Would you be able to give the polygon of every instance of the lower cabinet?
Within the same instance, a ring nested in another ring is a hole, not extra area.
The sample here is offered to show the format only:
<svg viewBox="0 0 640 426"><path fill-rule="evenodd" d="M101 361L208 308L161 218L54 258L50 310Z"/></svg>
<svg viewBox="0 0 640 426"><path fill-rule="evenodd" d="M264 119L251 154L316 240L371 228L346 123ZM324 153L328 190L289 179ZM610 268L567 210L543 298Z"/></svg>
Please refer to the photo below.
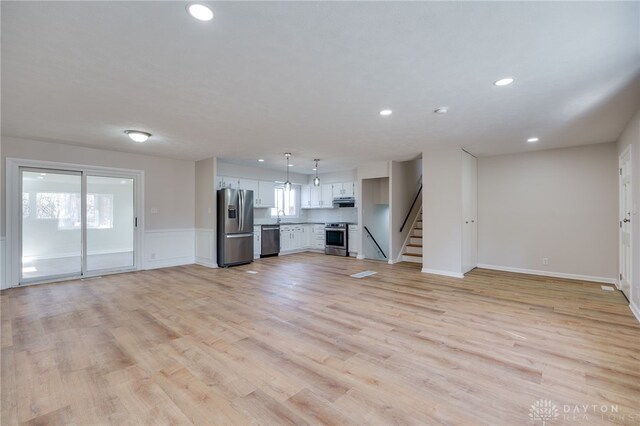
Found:
<svg viewBox="0 0 640 426"><path fill-rule="evenodd" d="M358 248L358 226L356 225L349 225L348 230L348 252L350 253L357 254Z"/></svg>
<svg viewBox="0 0 640 426"><path fill-rule="evenodd" d="M324 240L324 225L319 225L302 224L298 225L280 225L280 253L284 253L300 251L305 249L324 250L325 241Z"/></svg>

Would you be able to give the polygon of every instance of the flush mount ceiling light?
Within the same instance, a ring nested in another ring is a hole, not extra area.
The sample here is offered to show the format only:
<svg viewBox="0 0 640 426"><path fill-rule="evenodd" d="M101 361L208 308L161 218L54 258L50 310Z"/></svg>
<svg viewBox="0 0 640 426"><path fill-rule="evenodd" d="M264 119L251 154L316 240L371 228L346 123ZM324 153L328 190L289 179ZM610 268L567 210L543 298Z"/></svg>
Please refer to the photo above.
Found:
<svg viewBox="0 0 640 426"><path fill-rule="evenodd" d="M132 140L136 142L141 143L145 142L151 135L150 133L142 131L132 130L125 130L124 133L128 135Z"/></svg>
<svg viewBox="0 0 640 426"><path fill-rule="evenodd" d="M532 138L528 138L527 141L529 143L534 143L539 141L539 138L537 137L530 137Z"/></svg>
<svg viewBox="0 0 640 426"><path fill-rule="evenodd" d="M320 186L320 180L318 176L318 162L321 160L317 159L314 159L315 165L315 166L314 170L316 171L316 175L314 179L313 178L313 183L316 187Z"/></svg>
<svg viewBox="0 0 640 426"><path fill-rule="evenodd" d="M505 86L510 84L514 82L514 78L509 77L507 78L503 78L496 81L493 84L497 86Z"/></svg>
<svg viewBox="0 0 640 426"><path fill-rule="evenodd" d="M187 12L194 18L201 21L209 21L213 19L214 15L213 11L210 8L203 4L197 3L189 3L186 8Z"/></svg>
<svg viewBox="0 0 640 426"><path fill-rule="evenodd" d="M382 109L379 114L382 116L388 116L392 114L392 110L388 109Z"/></svg>
<svg viewBox="0 0 640 426"><path fill-rule="evenodd" d="M438 114L444 114L448 112L448 107L440 107L434 110L434 112Z"/></svg>
<svg viewBox="0 0 640 426"><path fill-rule="evenodd" d="M286 159L287 164L286 173L286 180L284 183L284 187L286 191L290 191L291 189L291 185L292 185L289 179L289 169L290 165L289 161L292 154L290 153L285 153L284 155Z"/></svg>
<svg viewBox="0 0 640 426"><path fill-rule="evenodd" d="M256 161L260 162L264 162L265 160L261 158Z"/></svg>

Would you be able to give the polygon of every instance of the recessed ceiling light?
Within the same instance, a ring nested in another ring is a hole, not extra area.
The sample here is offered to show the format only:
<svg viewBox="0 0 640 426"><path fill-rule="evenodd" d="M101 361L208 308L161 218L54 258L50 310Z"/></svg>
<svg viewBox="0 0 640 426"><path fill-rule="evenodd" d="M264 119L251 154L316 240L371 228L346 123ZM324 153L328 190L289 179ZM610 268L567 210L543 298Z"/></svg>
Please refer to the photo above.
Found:
<svg viewBox="0 0 640 426"><path fill-rule="evenodd" d="M539 138L537 137L532 137L527 139L527 142L532 143L538 142L539 140Z"/></svg>
<svg viewBox="0 0 640 426"><path fill-rule="evenodd" d="M383 109L385 110L381 110L379 114L382 116L388 116L392 114L392 110L388 109Z"/></svg>
<svg viewBox="0 0 640 426"><path fill-rule="evenodd" d="M295 165L293 164L288 164L288 167L292 167Z"/></svg>
<svg viewBox="0 0 640 426"><path fill-rule="evenodd" d="M514 78L503 78L494 82L494 85L499 86L505 86L510 84L514 82Z"/></svg>
<svg viewBox="0 0 640 426"><path fill-rule="evenodd" d="M44 173L40 173L41 176L45 176L48 174Z"/></svg>
<svg viewBox="0 0 640 426"><path fill-rule="evenodd" d="M444 114L448 112L448 107L440 107L434 110L434 112L438 114Z"/></svg>
<svg viewBox="0 0 640 426"><path fill-rule="evenodd" d="M261 158L257 160L259 161L257 162L264 162L265 160Z"/></svg>
<svg viewBox="0 0 640 426"><path fill-rule="evenodd" d="M196 19L202 21L209 21L213 19L214 15L213 11L210 8L203 4L197 3L191 3L187 5L187 10L190 15Z"/></svg>
<svg viewBox="0 0 640 426"><path fill-rule="evenodd" d="M151 135L150 133L142 131L132 130L125 130L124 133L128 135L133 141L141 143L146 141Z"/></svg>
<svg viewBox="0 0 640 426"><path fill-rule="evenodd" d="M312 167L312 171L316 171L318 169L314 167L313 169Z"/></svg>

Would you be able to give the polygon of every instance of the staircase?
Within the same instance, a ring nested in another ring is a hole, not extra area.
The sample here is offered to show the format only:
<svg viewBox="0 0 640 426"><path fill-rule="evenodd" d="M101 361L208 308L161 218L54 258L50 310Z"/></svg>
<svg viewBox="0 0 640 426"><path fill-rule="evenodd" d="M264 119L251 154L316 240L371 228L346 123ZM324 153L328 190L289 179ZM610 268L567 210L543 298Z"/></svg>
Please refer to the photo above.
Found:
<svg viewBox="0 0 640 426"><path fill-rule="evenodd" d="M403 249L402 261L417 263L422 263L423 244L422 231L422 210L420 210L413 225Z"/></svg>

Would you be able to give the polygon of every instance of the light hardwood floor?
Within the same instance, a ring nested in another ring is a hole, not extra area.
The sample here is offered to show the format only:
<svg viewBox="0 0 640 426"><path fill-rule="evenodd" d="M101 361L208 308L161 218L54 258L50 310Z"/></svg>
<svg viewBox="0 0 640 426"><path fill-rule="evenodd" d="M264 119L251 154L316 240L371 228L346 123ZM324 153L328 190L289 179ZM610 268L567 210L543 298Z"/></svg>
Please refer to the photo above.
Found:
<svg viewBox="0 0 640 426"><path fill-rule="evenodd" d="M620 292L603 292L598 284L477 270L462 280L422 274L419 265L381 263L307 253L260 260L247 266L214 270L194 265L8 290L1 293L2 369L1 424L238 424L479 424L502 425L530 424L529 407L539 399L551 400L559 409L559 418L550 424L640 424L640 328ZM585 417L566 419L565 405L577 416L574 406L618 406L614 416L595 414L589 407ZM379 273L361 280L348 275L368 269Z"/></svg>

